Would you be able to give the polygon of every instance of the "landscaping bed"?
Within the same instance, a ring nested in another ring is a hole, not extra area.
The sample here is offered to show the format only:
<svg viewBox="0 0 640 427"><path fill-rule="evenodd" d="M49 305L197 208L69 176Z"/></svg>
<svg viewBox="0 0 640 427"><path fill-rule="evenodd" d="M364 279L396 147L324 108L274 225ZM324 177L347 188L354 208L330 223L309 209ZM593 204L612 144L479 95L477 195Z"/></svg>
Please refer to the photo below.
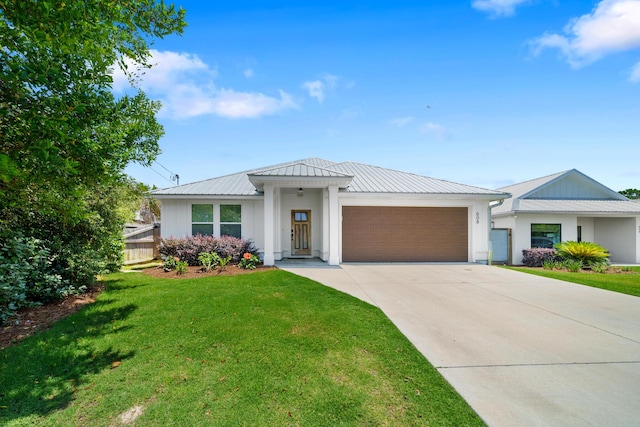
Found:
<svg viewBox="0 0 640 427"><path fill-rule="evenodd" d="M104 289L104 285L100 284L93 287L83 294L69 296L60 301L53 302L39 306L21 309L17 314L9 319L6 325L3 325L0 330L0 350L14 344L27 337L33 335L37 332L48 329L53 323L74 313L86 305L95 302L96 298Z"/></svg>
<svg viewBox="0 0 640 427"><path fill-rule="evenodd" d="M209 271L205 271L201 266L190 266L186 267L186 272L181 274L177 273L176 270L166 271L161 266L142 270L143 273L150 276L160 278L186 279L213 276L232 276L245 274L249 274L261 271L267 271L278 267L260 265L253 269L244 269L235 264L233 265L228 265L222 270L219 268Z"/></svg>

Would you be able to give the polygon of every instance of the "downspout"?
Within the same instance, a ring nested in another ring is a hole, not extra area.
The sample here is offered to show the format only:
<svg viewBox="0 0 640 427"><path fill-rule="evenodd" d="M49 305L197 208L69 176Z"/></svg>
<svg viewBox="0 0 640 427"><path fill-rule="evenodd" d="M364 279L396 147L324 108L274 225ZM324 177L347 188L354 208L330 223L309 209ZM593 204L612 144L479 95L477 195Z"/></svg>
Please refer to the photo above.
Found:
<svg viewBox="0 0 640 427"><path fill-rule="evenodd" d="M493 205L489 204L488 207L488 238L489 248L488 261L488 265L492 265L492 257L493 251L491 239L492 219L492 210L493 208L501 206L504 202L505 199L499 199L497 203Z"/></svg>

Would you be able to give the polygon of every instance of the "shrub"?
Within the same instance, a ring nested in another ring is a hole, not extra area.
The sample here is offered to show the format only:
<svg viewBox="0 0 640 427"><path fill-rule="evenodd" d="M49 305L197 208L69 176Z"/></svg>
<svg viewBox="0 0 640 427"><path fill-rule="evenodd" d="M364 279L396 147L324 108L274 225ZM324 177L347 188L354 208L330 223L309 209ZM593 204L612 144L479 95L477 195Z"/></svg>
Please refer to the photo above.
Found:
<svg viewBox="0 0 640 427"><path fill-rule="evenodd" d="M214 252L203 252L199 254L198 259L200 263L204 268L205 271L210 271L214 269L220 263L220 258L218 254Z"/></svg>
<svg viewBox="0 0 640 427"><path fill-rule="evenodd" d="M160 248L160 252L163 257L176 257L187 262L190 266L197 266L201 264L198 258L201 253L215 253L221 258L230 257L233 263L239 262L245 252L255 254L257 251L252 241L228 236L219 237L196 235L183 238L165 238L161 239Z"/></svg>
<svg viewBox="0 0 640 427"><path fill-rule="evenodd" d="M583 267L583 263L579 260L567 260L563 261L563 264L566 269L571 272L576 272L580 271Z"/></svg>
<svg viewBox="0 0 640 427"><path fill-rule="evenodd" d="M589 242L566 241L555 245L558 255L564 259L576 261L580 261L583 265L587 265L591 263L608 262L609 255L608 250L597 244Z"/></svg>
<svg viewBox="0 0 640 427"><path fill-rule="evenodd" d="M532 248L523 250L523 264L529 267L541 267L547 261L556 261L557 257L557 250L550 248Z"/></svg>
<svg viewBox="0 0 640 427"><path fill-rule="evenodd" d="M596 263L590 263L589 265L592 271L596 273L605 273L609 270L610 266L607 262L598 262Z"/></svg>
<svg viewBox="0 0 640 427"><path fill-rule="evenodd" d="M15 314L18 309L56 300L81 290L70 285L68 281L63 279L56 268L56 258L52 253L46 242L30 237L5 236L0 236L0 323L4 323L9 317Z"/></svg>
<svg viewBox="0 0 640 427"><path fill-rule="evenodd" d="M259 257L253 254L251 254L247 252L243 256L238 265L242 268L245 269L251 269L251 270L255 269L260 262L260 261Z"/></svg>
<svg viewBox="0 0 640 427"><path fill-rule="evenodd" d="M221 258L230 257L232 263L239 263L245 253L255 254L257 251L252 241L229 236L222 236L216 240L216 252L219 254Z"/></svg>
<svg viewBox="0 0 640 427"><path fill-rule="evenodd" d="M179 274L183 274L187 272L187 267L188 265L186 261L179 260L177 261L176 262L176 273Z"/></svg>
<svg viewBox="0 0 640 427"><path fill-rule="evenodd" d="M220 267L220 271L225 271L226 267L227 264L231 261L231 257L229 255L228 257L222 258L220 258L219 263Z"/></svg>
<svg viewBox="0 0 640 427"><path fill-rule="evenodd" d="M172 270L176 269L176 264L179 259L178 257L167 257L164 262L163 265L163 270L166 272L172 271Z"/></svg>

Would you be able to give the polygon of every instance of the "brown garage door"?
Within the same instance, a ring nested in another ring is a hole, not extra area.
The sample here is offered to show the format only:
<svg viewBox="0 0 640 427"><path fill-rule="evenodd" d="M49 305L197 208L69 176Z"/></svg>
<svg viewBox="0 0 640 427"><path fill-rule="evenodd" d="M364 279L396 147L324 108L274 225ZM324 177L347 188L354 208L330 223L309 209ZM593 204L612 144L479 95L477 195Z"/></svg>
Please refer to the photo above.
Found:
<svg viewBox="0 0 640 427"><path fill-rule="evenodd" d="M342 252L343 262L468 262L468 215L467 208L451 207L446 208L436 207L381 207L343 206L342 211Z"/></svg>

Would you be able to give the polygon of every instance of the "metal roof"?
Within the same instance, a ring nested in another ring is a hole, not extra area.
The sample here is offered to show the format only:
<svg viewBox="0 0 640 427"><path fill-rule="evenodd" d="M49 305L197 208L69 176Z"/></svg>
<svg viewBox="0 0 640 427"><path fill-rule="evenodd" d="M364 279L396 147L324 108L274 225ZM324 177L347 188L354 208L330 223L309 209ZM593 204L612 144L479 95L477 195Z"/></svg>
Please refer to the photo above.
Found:
<svg viewBox="0 0 640 427"><path fill-rule="evenodd" d="M261 170L247 175L262 176L299 177L349 177L349 175L328 169L310 165L300 162L298 163L281 166L274 168Z"/></svg>
<svg viewBox="0 0 640 427"><path fill-rule="evenodd" d="M354 177L350 185L345 191L357 193L406 193L429 194L458 194L489 195L505 195L502 191L490 190L409 173L355 162L348 161L334 165L331 169L352 175Z"/></svg>
<svg viewBox="0 0 640 427"><path fill-rule="evenodd" d="M542 213L599 213L608 214L615 213L640 215L640 204L632 201L611 200L607 201L599 200L547 200L523 199L518 202L517 212Z"/></svg>
<svg viewBox="0 0 640 427"><path fill-rule="evenodd" d="M640 211L635 204L625 197L589 177L576 169L572 169L543 177L500 188L499 190L511 193L513 198L504 201L503 205L493 208L492 215L502 215L517 212L542 213L633 213L638 214Z"/></svg>
<svg viewBox="0 0 640 427"><path fill-rule="evenodd" d="M339 163L317 158L310 158L251 170L220 177L154 191L155 196L187 196L191 195L232 196L248 196L260 194L250 180L250 176L258 177L325 178L353 178L347 188L340 189L342 192L355 193L399 193L428 194L448 194L494 196L498 198L509 197L506 192L481 188L423 176L350 161Z"/></svg>

